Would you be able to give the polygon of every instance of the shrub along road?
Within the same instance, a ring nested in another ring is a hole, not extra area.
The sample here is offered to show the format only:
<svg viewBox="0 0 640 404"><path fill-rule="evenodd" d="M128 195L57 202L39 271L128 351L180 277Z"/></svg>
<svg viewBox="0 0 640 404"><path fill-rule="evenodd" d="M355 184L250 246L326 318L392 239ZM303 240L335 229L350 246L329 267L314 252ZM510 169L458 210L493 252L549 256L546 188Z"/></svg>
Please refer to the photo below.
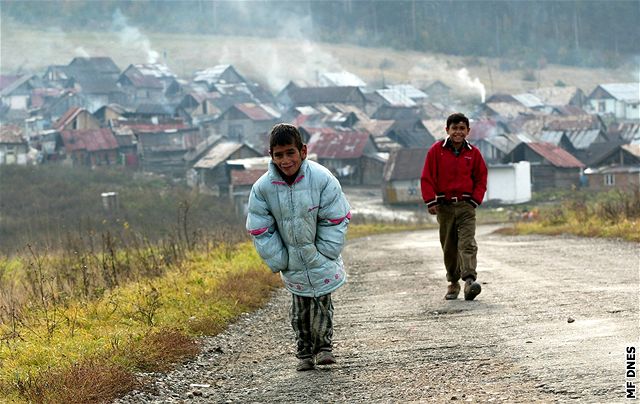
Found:
<svg viewBox="0 0 640 404"><path fill-rule="evenodd" d="M551 402L576 399L587 402L622 402L625 398L625 346L639 347L639 245L611 240L537 236L503 236L490 233L497 227L483 225L478 229L479 255L479 277L484 289L475 301L444 301L446 284L436 230L383 235L349 241L344 253L350 277L347 284L335 294L335 351L339 364L306 372L296 372L292 331L287 323L289 294L280 289L265 308L245 316L223 333L203 341L203 352L197 359L166 375L151 375L147 391L130 393L118 403L190 401L201 402L372 402L466 401Z"/></svg>

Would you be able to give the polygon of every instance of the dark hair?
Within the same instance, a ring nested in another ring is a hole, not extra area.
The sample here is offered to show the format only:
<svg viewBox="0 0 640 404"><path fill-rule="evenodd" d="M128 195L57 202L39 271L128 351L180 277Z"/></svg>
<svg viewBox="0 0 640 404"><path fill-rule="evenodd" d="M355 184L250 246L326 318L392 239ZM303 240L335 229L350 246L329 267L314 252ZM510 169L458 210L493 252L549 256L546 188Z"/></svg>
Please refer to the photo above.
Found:
<svg viewBox="0 0 640 404"><path fill-rule="evenodd" d="M273 150L274 146L283 146L287 145L294 144L298 150L302 149L303 144L301 135L297 128L293 125L284 123L279 123L274 126L271 130L269 136L269 153Z"/></svg>
<svg viewBox="0 0 640 404"><path fill-rule="evenodd" d="M456 124L462 122L466 123L467 128L470 128L469 120L464 114L460 113L453 113L447 118L446 125L447 130L452 124Z"/></svg>

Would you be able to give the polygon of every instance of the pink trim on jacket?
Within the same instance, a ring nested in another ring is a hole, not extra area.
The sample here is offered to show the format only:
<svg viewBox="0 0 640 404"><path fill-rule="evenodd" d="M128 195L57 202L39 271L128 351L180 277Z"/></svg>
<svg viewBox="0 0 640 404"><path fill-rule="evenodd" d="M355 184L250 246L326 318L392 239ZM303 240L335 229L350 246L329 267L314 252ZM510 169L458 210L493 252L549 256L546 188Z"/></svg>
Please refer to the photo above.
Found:
<svg viewBox="0 0 640 404"><path fill-rule="evenodd" d="M345 218L350 220L351 219L351 215L350 211L349 211L346 216L336 219L326 219L328 220L332 223L335 224L339 224L344 221Z"/></svg>
<svg viewBox="0 0 640 404"><path fill-rule="evenodd" d="M289 185L284 181L272 181L271 183L275 185ZM292 185L297 183L303 179L304 177L304 175L300 175L300 176L296 178L296 179L292 184Z"/></svg>
<svg viewBox="0 0 640 404"><path fill-rule="evenodd" d="M264 227L266 228L254 229L249 231L249 233L253 236L257 236L262 234L268 230L268 227Z"/></svg>

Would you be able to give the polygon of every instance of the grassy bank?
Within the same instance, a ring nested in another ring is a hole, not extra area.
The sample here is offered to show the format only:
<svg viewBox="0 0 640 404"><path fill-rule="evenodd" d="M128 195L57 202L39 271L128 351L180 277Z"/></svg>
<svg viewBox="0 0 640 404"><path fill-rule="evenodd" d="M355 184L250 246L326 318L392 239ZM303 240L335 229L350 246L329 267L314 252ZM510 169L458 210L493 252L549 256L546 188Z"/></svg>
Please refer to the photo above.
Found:
<svg viewBox="0 0 640 404"><path fill-rule="evenodd" d="M123 240L114 239L112 247L92 252L89 244L54 254L40 254L31 248L29 255L0 259L0 342L0 401L81 403L109 401L139 386L141 382L135 373L143 371L165 371L199 353L197 337L217 334L242 313L258 308L269 298L273 289L281 285L280 279L266 268L249 241L227 244L221 241L201 243L189 248L182 242L174 243L129 245L125 249ZM370 223L350 226L349 238L396 231L417 230L426 226Z"/></svg>
<svg viewBox="0 0 640 404"><path fill-rule="evenodd" d="M606 193L592 194L578 192L558 194L554 197L546 196L553 202L530 208L531 218L515 223L512 231L517 234L531 234L535 233L552 235L569 234L587 237L619 238L629 241L640 242L640 191L611 191Z"/></svg>
<svg viewBox="0 0 640 404"><path fill-rule="evenodd" d="M192 252L180 265L169 268L164 275L135 282L115 288L94 299L60 299L58 295L43 292L41 301L31 301L10 314L0 325L0 392L6 399L40 402L91 402L109 400L133 388L138 383L134 372L167 370L176 362L194 356L198 351L194 336L215 335L239 314L259 307L270 295L270 291L280 283L279 278L265 268L251 244L247 242L235 246L221 245L208 251Z"/></svg>

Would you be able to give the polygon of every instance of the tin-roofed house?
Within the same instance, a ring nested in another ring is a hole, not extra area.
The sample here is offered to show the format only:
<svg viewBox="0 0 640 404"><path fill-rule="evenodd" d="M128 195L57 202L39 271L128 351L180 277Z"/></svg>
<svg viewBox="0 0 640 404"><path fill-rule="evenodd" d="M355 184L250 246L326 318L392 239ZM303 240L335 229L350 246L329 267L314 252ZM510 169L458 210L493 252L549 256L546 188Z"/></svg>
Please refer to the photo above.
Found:
<svg viewBox="0 0 640 404"><path fill-rule="evenodd" d="M190 127L181 120L157 124L149 123L125 123L121 125L131 127L137 138L137 147L141 166L144 171L166 174L179 178L183 178L188 167L187 155L194 150L203 139L198 128Z"/></svg>
<svg viewBox="0 0 640 404"><path fill-rule="evenodd" d="M580 182L582 171L585 165L575 157L568 152L550 143L532 142L528 143L522 143L515 147L503 160L504 163L513 163L522 161L526 161L530 162L531 168L532 191L537 191L556 188L563 189L581 186Z"/></svg>
<svg viewBox="0 0 640 404"><path fill-rule="evenodd" d="M64 146L64 159L66 164L95 167L93 166L114 165L119 164L118 155L118 151L119 145L112 131L108 128L101 128L99 129L63 130L60 132Z"/></svg>
<svg viewBox="0 0 640 404"><path fill-rule="evenodd" d="M314 106L319 104L338 103L356 106L362 110L366 110L367 101L366 97L359 87L352 86L348 87L304 87L288 86L276 96L277 103L282 106L284 111L296 106Z"/></svg>
<svg viewBox="0 0 640 404"><path fill-rule="evenodd" d="M0 98L2 105L11 110L18 110L25 111L31 107L30 101L33 89L42 88L42 84L37 76L26 74L19 76L10 76L6 75L0 76Z"/></svg>
<svg viewBox="0 0 640 404"><path fill-rule="evenodd" d="M350 72L346 71L342 71L340 72L327 72L320 74L319 79L319 85L325 87L359 87L363 88L367 86L366 82L356 75Z"/></svg>
<svg viewBox="0 0 640 404"><path fill-rule="evenodd" d="M100 128L100 122L90 113L86 109L78 107L71 107L67 112L58 119L51 127L57 131L70 130L97 129Z"/></svg>
<svg viewBox="0 0 640 404"><path fill-rule="evenodd" d="M614 83L600 84L592 91L588 98L590 110L601 115L611 115L619 119L640 120L640 82L628 82L626 83Z"/></svg>
<svg viewBox="0 0 640 404"><path fill-rule="evenodd" d="M211 194L218 196L223 195L229 195L231 182L231 167L226 164L227 160L243 159L254 157L263 157L260 152L245 144L226 140L222 140L213 145L206 154L195 163L193 167L196 174L196 184L200 192Z"/></svg>
<svg viewBox="0 0 640 404"><path fill-rule="evenodd" d="M401 149L391 152L384 168L384 175L382 185L383 202L386 204L423 204L420 187L420 179L428 148L410 148L408 149Z"/></svg>
<svg viewBox="0 0 640 404"><path fill-rule="evenodd" d="M177 80L177 77L166 65L157 63L149 64L131 64L124 70L118 79L117 82L121 89L126 92L132 106L145 102L162 102L166 99L165 94L166 90Z"/></svg>
<svg viewBox="0 0 640 404"><path fill-rule="evenodd" d="M229 169L230 175L229 195L233 202L237 216L247 217L248 209L248 203L250 192L254 183L268 170L268 165L272 157L266 156L264 157L254 157L239 159L230 159L225 162Z"/></svg>
<svg viewBox="0 0 640 404"><path fill-rule="evenodd" d="M364 131L342 130L334 128L305 128L300 128L303 137L308 136L308 153L315 156L318 162L331 170L341 183L345 185L377 185L381 183L385 160L380 156L370 134Z"/></svg>
<svg viewBox="0 0 640 404"><path fill-rule="evenodd" d="M268 139L266 135L274 125L280 121L281 113L274 107L266 104L244 103L239 104L235 104L220 116L217 122L217 130L231 140L241 143L246 143L252 146L258 150L263 150L268 143Z"/></svg>
<svg viewBox="0 0 640 404"><path fill-rule="evenodd" d="M231 64L221 64L213 67L198 71L194 75L192 82L197 83L201 83L207 86L208 90L211 91L215 90L215 84L224 84L247 83L246 79L240 74L237 71Z"/></svg>
<svg viewBox="0 0 640 404"><path fill-rule="evenodd" d="M616 189L631 191L636 191L640 190L640 144L625 144L623 140L608 142L608 148L599 150L600 154L595 154L588 163L589 168L585 170L585 174L588 180L588 188L597 191Z"/></svg>

